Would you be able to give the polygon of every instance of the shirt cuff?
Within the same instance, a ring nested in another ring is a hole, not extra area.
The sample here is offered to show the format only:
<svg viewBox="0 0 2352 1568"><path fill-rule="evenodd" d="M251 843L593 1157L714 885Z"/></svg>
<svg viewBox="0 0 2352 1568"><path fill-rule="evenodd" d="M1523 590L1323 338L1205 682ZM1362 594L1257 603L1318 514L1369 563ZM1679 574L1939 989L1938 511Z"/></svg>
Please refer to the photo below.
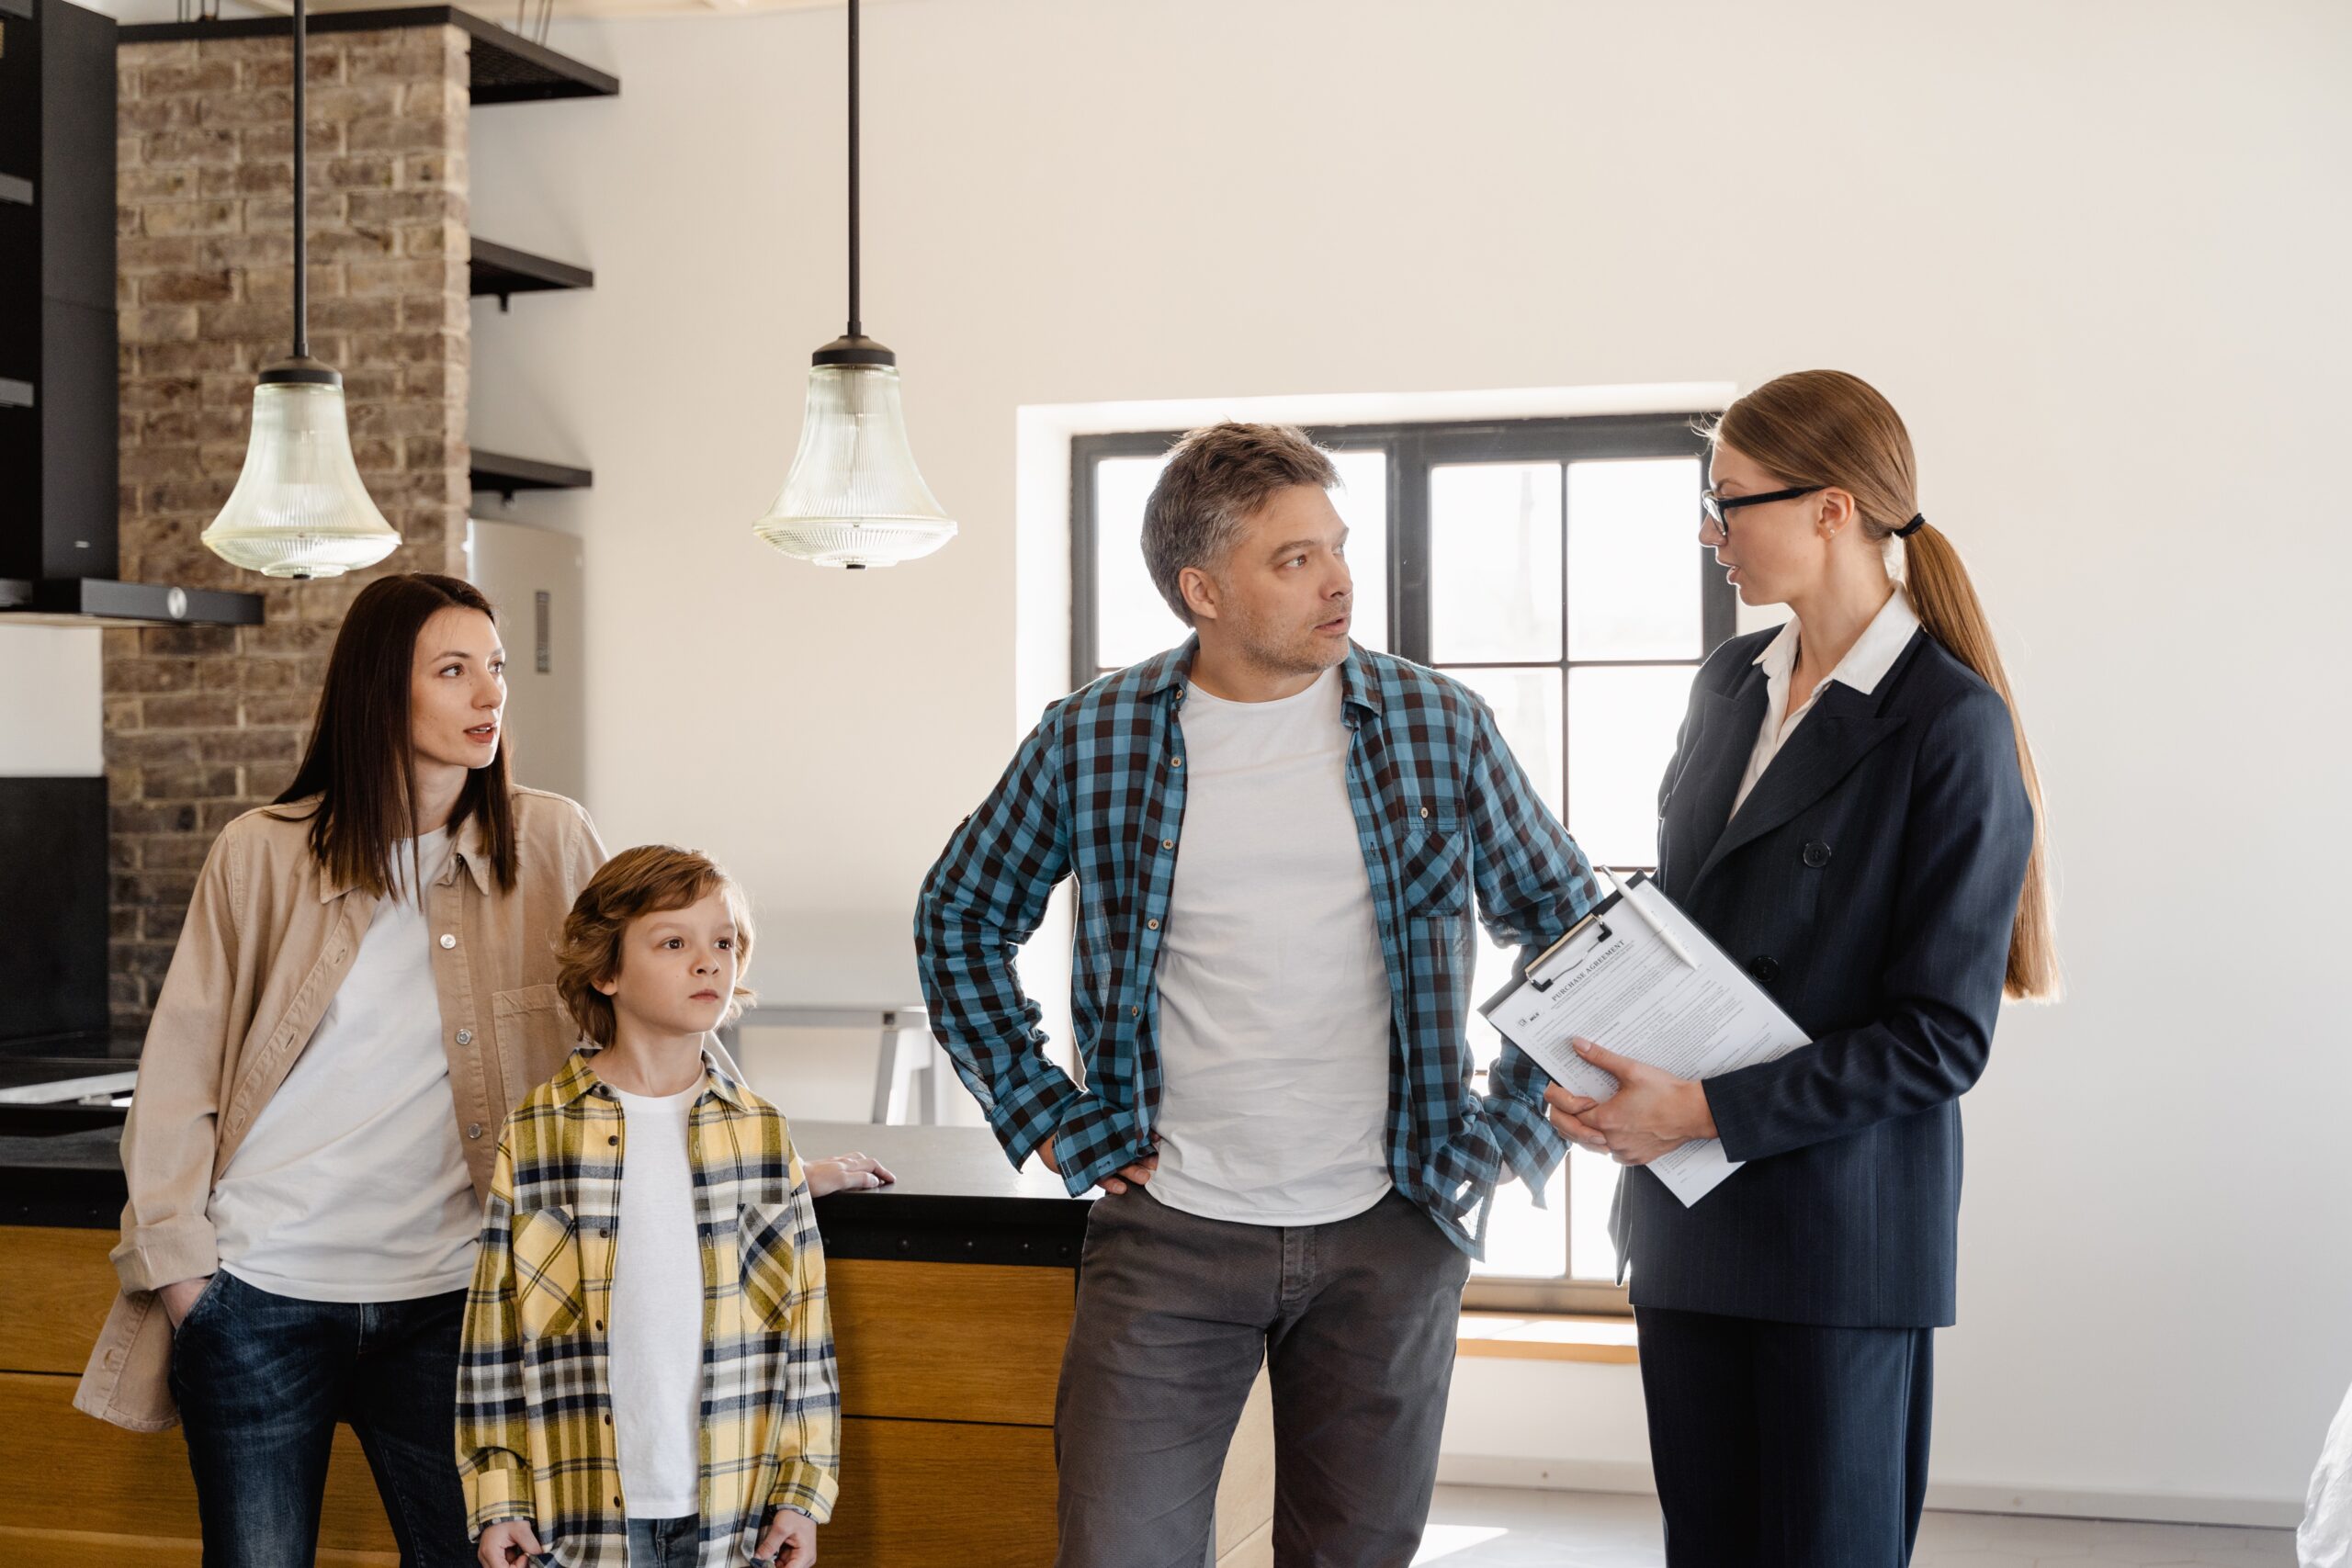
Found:
<svg viewBox="0 0 2352 1568"><path fill-rule="evenodd" d="M468 1471L462 1478L469 1507L469 1535L476 1537L488 1526L511 1519L534 1519L535 1514L526 1474L518 1464L503 1462Z"/></svg>
<svg viewBox="0 0 2352 1568"><path fill-rule="evenodd" d="M800 1510L821 1527L829 1521L838 1487L837 1476L830 1470L804 1460L792 1460L784 1465L770 1498L772 1506Z"/></svg>
<svg viewBox="0 0 2352 1568"><path fill-rule="evenodd" d="M189 1213L130 1231L109 1255L122 1286L131 1292L152 1292L167 1285L211 1274L218 1269L217 1233L210 1220Z"/></svg>

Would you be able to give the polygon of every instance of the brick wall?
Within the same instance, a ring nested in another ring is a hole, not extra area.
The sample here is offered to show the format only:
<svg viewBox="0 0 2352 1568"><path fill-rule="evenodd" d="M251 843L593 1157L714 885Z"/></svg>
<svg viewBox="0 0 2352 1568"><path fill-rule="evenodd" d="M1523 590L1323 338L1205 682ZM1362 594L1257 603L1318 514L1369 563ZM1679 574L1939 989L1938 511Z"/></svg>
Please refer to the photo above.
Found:
<svg viewBox="0 0 2352 1568"><path fill-rule="evenodd" d="M375 571L321 582L272 582L223 563L198 542L242 468L256 370L290 351L292 48L288 38L124 43L119 51L119 178L122 577L263 592L261 626L107 629L105 636L105 747L111 797L113 1014L119 1032L144 1028L206 851L224 823L281 790L297 764L335 628L356 589L385 570L462 571L468 495L465 407L469 355L466 34L447 26L313 36L308 54L311 352L343 373L356 460L368 491L404 544Z"/></svg>

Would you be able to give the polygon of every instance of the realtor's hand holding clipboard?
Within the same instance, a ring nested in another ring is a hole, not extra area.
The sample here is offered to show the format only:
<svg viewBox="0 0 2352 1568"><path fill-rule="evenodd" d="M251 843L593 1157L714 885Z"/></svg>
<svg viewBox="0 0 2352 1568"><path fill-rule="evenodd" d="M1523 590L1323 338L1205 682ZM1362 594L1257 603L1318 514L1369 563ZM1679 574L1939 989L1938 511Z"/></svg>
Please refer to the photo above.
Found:
<svg viewBox="0 0 2352 1568"><path fill-rule="evenodd" d="M1769 996L1647 878L1636 874L1480 1010L1505 1037L1527 1053L1569 1093L1586 1101L1604 1101L1619 1094L1620 1080L1604 1064L1645 1064L1690 1082L1775 1058L1809 1039ZM1685 1206L1693 1205L1737 1168L1713 1136L1684 1141L1645 1163ZM1597 1052L1579 1049L1578 1041L1606 1047Z"/></svg>

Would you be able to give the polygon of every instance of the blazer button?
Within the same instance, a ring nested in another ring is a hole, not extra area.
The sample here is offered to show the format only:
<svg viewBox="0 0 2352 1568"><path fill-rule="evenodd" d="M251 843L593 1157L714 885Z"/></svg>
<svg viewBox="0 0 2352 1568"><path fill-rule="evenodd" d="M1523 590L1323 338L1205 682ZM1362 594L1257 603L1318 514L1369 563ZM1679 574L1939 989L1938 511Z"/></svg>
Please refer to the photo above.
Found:
<svg viewBox="0 0 2352 1568"><path fill-rule="evenodd" d="M457 937L453 934L445 933L438 938L438 945L445 950L453 949L457 946Z"/></svg>
<svg viewBox="0 0 2352 1568"><path fill-rule="evenodd" d="M455 1038L456 1043L460 1046L469 1045L472 1043L473 1033L469 1029L462 1028L456 1032Z"/></svg>
<svg viewBox="0 0 2352 1568"><path fill-rule="evenodd" d="M1768 985L1776 980L1781 971L1781 966L1774 957L1768 955L1759 955L1750 959L1747 966L1752 976L1760 983Z"/></svg>
<svg viewBox="0 0 2352 1568"><path fill-rule="evenodd" d="M1826 841L1815 840L1807 842L1803 849L1803 862L1808 868L1820 869L1827 864L1831 857L1831 848Z"/></svg>

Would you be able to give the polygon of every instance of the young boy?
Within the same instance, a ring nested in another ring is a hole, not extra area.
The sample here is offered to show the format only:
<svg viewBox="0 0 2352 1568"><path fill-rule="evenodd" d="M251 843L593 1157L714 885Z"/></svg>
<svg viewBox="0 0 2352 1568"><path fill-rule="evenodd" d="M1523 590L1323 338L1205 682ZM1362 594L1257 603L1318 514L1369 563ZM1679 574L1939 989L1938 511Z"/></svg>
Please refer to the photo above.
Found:
<svg viewBox="0 0 2352 1568"><path fill-rule="evenodd" d="M578 895L559 946L559 990L590 1044L516 1107L503 1129L464 1328L458 1393L457 1450L482 1568L549 1562L566 1568L738 1568L747 1561L808 1568L837 1488L838 1392L813 1190L779 1113L704 1054L704 1038L750 995L738 985L753 935L739 890L707 857L666 846L642 846L613 857ZM859 1155L824 1163L820 1190L887 1182L889 1174Z"/></svg>

